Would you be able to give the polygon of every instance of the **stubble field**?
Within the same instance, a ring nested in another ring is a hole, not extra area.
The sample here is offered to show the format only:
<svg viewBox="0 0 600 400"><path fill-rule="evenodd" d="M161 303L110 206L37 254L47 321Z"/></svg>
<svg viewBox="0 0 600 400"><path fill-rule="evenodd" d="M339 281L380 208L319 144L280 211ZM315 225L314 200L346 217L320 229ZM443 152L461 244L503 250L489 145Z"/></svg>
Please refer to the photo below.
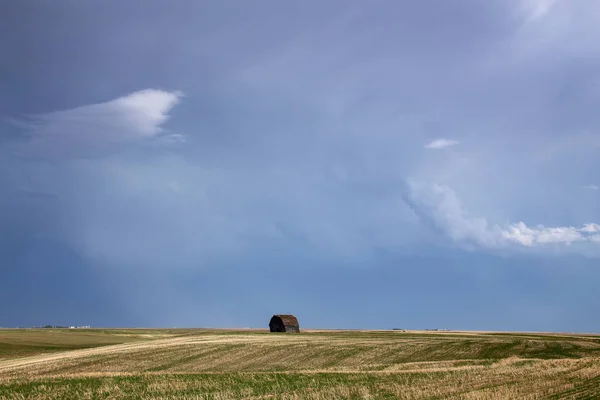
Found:
<svg viewBox="0 0 600 400"><path fill-rule="evenodd" d="M600 337L588 335L454 332L342 331L315 331L296 334L273 334L262 331L240 330L20 330L0 330L0 399L318 399L600 399Z"/></svg>

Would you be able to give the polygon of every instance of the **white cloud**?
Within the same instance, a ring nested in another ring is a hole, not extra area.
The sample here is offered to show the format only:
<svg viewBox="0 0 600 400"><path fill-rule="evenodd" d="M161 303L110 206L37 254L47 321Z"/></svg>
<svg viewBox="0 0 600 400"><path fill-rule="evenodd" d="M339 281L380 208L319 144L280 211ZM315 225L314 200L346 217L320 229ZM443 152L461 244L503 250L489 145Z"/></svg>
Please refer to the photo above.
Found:
<svg viewBox="0 0 600 400"><path fill-rule="evenodd" d="M515 224L511 224L507 229L502 231L502 237L510 242L514 242L529 247L537 245L552 244L563 244L570 245L574 242L588 240L582 233L584 228L566 227L553 227L547 228L543 226L539 226L536 228L530 228L523 221Z"/></svg>
<svg viewBox="0 0 600 400"><path fill-rule="evenodd" d="M596 185L587 185L582 187L585 189L590 190L599 190L600 188Z"/></svg>
<svg viewBox="0 0 600 400"><path fill-rule="evenodd" d="M182 93L177 91L175 92L169 92L151 89L135 92L127 96L105 103L90 107L95 107L100 106L115 112L115 117L118 118L118 123L122 124L123 128L127 128L132 133L144 136L154 136L162 132L160 127L168 118L168 114L173 107L178 103Z"/></svg>
<svg viewBox="0 0 600 400"><path fill-rule="evenodd" d="M595 223L591 223L589 224L585 224L581 230L583 232L589 233L593 233L600 232L600 225Z"/></svg>
<svg viewBox="0 0 600 400"><path fill-rule="evenodd" d="M538 247L548 245L561 245L568 246L576 242L599 243L600 224L589 223L579 227L568 226L562 227L547 227L540 225L533 227L527 226L524 222L510 223L504 226L497 225L490 225L486 219L469 216L455 192L447 186L410 181L408 185L408 192L405 199L409 205L422 220L438 229L455 242L469 244L474 244L489 248L504 248L516 245L524 247Z"/></svg>
<svg viewBox="0 0 600 400"><path fill-rule="evenodd" d="M468 217L460 200L452 190L446 186L435 184L430 185L420 182L409 181L408 189L404 196L405 201L422 220L437 230L441 230L455 242L471 242L485 246L492 246L496 243L494 236L489 230L485 219Z"/></svg>
<svg viewBox="0 0 600 400"><path fill-rule="evenodd" d="M441 149L453 146L459 144L459 142L454 140L444 139L437 139L425 145L425 148L432 149Z"/></svg>
<svg viewBox="0 0 600 400"><path fill-rule="evenodd" d="M163 132L162 125L169 119L169 113L182 97L182 92L170 92L152 89L146 89L107 102L87 105L71 109L33 116L23 121L28 131L30 138L25 147L18 149L20 155L42 157L86 158L116 150L118 146L155 138L160 139Z"/></svg>

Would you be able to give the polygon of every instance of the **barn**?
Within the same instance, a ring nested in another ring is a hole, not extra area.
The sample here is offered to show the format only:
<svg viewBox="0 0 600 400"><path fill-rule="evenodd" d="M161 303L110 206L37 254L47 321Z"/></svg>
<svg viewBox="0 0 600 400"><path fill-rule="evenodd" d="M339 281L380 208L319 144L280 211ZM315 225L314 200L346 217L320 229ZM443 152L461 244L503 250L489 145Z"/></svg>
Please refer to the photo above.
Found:
<svg viewBox="0 0 600 400"><path fill-rule="evenodd" d="M274 315L271 319L269 324L270 332L300 332L299 325L297 318L293 315L289 315L282 314L278 315Z"/></svg>

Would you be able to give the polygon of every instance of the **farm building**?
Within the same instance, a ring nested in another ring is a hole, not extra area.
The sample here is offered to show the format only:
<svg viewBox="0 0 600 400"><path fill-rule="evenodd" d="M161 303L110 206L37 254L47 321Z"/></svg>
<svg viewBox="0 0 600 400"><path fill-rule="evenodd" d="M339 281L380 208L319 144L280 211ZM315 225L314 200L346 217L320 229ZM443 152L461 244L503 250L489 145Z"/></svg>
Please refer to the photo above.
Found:
<svg viewBox="0 0 600 400"><path fill-rule="evenodd" d="M297 318L293 315L274 315L271 319L269 324L270 332L299 332L299 324Z"/></svg>

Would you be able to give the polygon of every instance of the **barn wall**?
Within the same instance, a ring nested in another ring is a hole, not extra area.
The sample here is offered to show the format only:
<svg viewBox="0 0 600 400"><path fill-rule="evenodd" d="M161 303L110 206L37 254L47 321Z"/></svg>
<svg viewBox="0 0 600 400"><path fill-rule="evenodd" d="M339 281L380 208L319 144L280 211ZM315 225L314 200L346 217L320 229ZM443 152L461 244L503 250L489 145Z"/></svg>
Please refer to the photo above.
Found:
<svg viewBox="0 0 600 400"><path fill-rule="evenodd" d="M285 326L285 331L287 332L298 333L299 331L299 327L296 325L289 325Z"/></svg>

